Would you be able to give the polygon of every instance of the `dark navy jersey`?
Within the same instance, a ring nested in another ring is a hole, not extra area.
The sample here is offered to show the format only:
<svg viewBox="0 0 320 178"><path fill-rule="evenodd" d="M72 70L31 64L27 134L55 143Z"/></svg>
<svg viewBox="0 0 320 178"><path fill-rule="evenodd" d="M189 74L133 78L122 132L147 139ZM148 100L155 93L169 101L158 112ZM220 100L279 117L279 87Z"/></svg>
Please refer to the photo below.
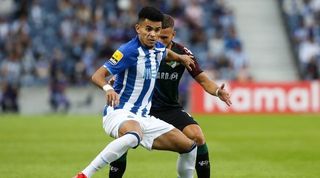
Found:
<svg viewBox="0 0 320 178"><path fill-rule="evenodd" d="M158 110L164 110L170 108L179 108L183 107L179 103L179 97L178 88L180 80L185 70L185 66L177 62L173 61L169 62L162 60L160 64L160 67L157 74L157 78L154 92L152 100L152 105L151 109ZM173 42L171 50L179 54L185 54L193 56L195 64L195 68L192 69L192 71L187 70L193 78L194 78L202 72L198 64L196 59L193 55L190 50L180 44Z"/></svg>

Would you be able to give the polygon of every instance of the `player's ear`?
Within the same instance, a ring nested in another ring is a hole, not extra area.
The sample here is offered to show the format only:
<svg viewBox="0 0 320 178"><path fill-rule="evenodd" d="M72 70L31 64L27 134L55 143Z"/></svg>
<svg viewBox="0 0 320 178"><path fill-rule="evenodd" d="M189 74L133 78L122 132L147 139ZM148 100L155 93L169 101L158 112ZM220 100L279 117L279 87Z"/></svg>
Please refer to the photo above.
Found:
<svg viewBox="0 0 320 178"><path fill-rule="evenodd" d="M137 34L140 34L139 30L140 32L140 24L138 22L135 26L135 31L136 29Z"/></svg>
<svg viewBox="0 0 320 178"><path fill-rule="evenodd" d="M175 29L173 32L173 39L175 37L176 33Z"/></svg>

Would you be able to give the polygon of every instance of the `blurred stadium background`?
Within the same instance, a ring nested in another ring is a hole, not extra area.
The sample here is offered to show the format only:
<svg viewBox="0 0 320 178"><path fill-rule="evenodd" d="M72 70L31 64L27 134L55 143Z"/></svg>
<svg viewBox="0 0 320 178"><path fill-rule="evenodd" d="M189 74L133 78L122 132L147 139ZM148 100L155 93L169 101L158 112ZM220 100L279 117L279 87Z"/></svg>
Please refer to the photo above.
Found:
<svg viewBox="0 0 320 178"><path fill-rule="evenodd" d="M275 1L249 0L184 0L162 1L122 0L114 1L92 0L63 0L59 1L39 0L2 0L0 6L0 60L1 104L2 112L18 112L22 114L31 114L57 112L82 113L96 113L100 111L103 100L100 93L90 84L89 79L94 70L112 55L113 51L118 48L120 44L127 41L135 35L134 27L137 11L144 5L153 5L160 8L164 12L170 14L175 17L177 34L175 40L188 46L198 59L201 66L209 75L212 79L227 82L231 92L235 91L233 97L234 105L231 111L246 112L319 112L320 104L319 87L320 19L320 5L319 0L279 0ZM188 104L189 92L198 96L202 95L202 91L190 92L195 87L187 72L180 87L181 95L181 102L193 111L217 112L218 110L208 104L216 101L194 102L198 108ZM251 105L242 110L236 108L244 105ZM245 96L242 91L247 91Z"/></svg>
<svg viewBox="0 0 320 178"><path fill-rule="evenodd" d="M208 95L186 73L180 86L181 102L192 113L197 115L207 137L216 166L213 173L217 177L319 177L320 144L319 116L320 110L320 0L130 0L0 0L0 143L0 177L70 177L87 163L105 144L106 138L100 126L100 115L104 103L103 92L92 86L89 80L92 73L124 42L135 36L134 25L136 21L136 14L143 5L153 5L176 18L177 35L175 40L187 46L196 56L201 66L211 78L220 83L225 83L232 94L233 107L227 108L215 98ZM142 177L139 168L148 167L151 171L144 177L152 177L154 171L159 171L158 177L174 177L175 154L161 161L158 170L147 164L138 163L140 158L132 157L128 158L140 166L130 165L137 173L128 171L127 177ZM82 150L81 141L90 141L89 137L94 139ZM76 134L85 130L92 134ZM227 115L217 115L217 113L232 113ZM56 169L65 176L54 173ZM27 172L34 168L37 173ZM161 173L161 168L170 170ZM160 165L171 165L170 169ZM72 125L80 125L76 130ZM44 162L38 157L46 157ZM144 151L139 151L143 154L151 154ZM160 154L153 151L152 155ZM73 164L72 160L80 161ZM20 170L17 174L16 165Z"/></svg>

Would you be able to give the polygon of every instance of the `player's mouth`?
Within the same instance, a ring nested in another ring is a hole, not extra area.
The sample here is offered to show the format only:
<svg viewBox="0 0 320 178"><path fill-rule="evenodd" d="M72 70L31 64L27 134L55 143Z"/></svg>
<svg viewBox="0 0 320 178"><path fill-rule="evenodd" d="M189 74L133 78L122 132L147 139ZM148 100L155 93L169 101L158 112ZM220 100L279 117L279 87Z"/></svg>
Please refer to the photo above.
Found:
<svg viewBox="0 0 320 178"><path fill-rule="evenodd" d="M153 44L157 41L155 39L151 39L147 40L150 41L148 42Z"/></svg>

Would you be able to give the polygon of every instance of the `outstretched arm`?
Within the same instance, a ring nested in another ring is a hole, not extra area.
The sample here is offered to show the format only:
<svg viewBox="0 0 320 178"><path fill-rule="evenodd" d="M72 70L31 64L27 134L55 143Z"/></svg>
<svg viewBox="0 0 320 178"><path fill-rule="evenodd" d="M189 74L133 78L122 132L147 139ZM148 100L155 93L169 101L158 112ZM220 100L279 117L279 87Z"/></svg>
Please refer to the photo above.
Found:
<svg viewBox="0 0 320 178"><path fill-rule="evenodd" d="M92 82L97 86L102 89L106 92L105 97L106 97L107 105L114 107L118 105L119 103L119 98L118 94L114 91L113 87L106 82L106 78L110 76L111 75L109 71L104 67L100 67L92 76Z"/></svg>
<svg viewBox="0 0 320 178"><path fill-rule="evenodd" d="M218 98L223 101L229 106L231 106L232 103L230 99L230 95L224 88L225 84L223 84L219 87L216 83L209 79L207 75L203 72L201 73L195 77L195 79L202 87L205 91L214 96L220 97Z"/></svg>
<svg viewBox="0 0 320 178"><path fill-rule="evenodd" d="M192 68L196 67L195 66L194 60L193 60L191 56L187 55L181 55L176 53L169 49L167 49L167 55L165 59L165 60L169 61L171 60L179 62L183 64L188 70L192 71Z"/></svg>

